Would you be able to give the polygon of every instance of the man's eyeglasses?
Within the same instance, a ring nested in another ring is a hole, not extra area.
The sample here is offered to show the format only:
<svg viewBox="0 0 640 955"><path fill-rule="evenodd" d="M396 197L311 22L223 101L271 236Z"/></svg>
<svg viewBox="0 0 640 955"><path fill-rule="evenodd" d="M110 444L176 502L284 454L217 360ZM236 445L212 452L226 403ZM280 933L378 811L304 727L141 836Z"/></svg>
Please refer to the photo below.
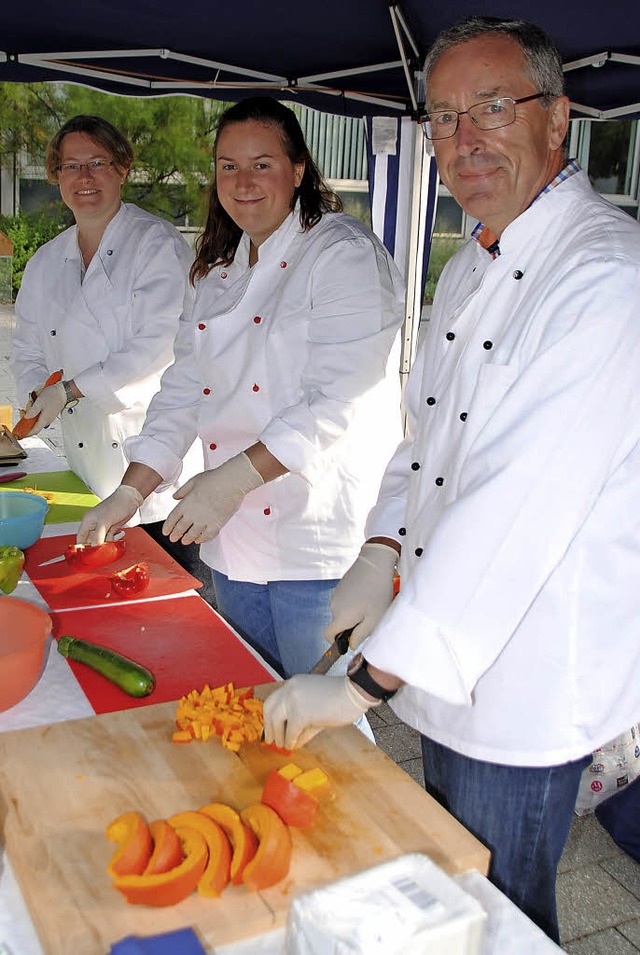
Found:
<svg viewBox="0 0 640 955"><path fill-rule="evenodd" d="M93 175L105 172L113 165L113 160L98 159L83 163L67 162L59 164L56 169L61 176L70 178L80 174L82 169L84 168Z"/></svg>
<svg viewBox="0 0 640 955"><path fill-rule="evenodd" d="M539 99L549 95L543 91L520 98L503 97L476 104L464 111L458 111L451 109L434 111L428 114L426 119L422 124L424 134L430 140L446 139L454 135L458 127L460 116L467 115L476 127L482 130L489 130L504 127L514 123L516 116L515 107L519 104Z"/></svg>

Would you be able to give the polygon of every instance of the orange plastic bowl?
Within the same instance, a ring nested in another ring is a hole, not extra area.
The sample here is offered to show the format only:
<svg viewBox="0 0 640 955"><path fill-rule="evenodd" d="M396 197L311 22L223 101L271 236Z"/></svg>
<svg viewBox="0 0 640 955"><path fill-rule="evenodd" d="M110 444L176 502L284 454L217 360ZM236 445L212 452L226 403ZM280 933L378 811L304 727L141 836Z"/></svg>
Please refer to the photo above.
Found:
<svg viewBox="0 0 640 955"><path fill-rule="evenodd" d="M7 710L25 698L34 687L41 673L46 642L52 628L51 618L45 611L35 605L17 598L2 596L0 600L0 711Z"/></svg>

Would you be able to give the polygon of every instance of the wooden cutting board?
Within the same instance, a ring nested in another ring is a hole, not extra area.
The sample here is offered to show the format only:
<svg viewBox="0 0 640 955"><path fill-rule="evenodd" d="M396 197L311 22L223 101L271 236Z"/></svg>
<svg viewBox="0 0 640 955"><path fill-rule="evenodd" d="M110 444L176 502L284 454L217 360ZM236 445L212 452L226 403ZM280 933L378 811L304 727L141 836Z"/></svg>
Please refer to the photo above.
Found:
<svg viewBox="0 0 640 955"><path fill-rule="evenodd" d="M292 897L336 879L409 852L424 852L451 874L474 867L486 874L489 852L435 802L403 771L353 727L323 732L294 757L303 770L319 764L329 776L331 787L311 828L292 831L294 849L290 875L278 885L260 893L250 893L244 886L228 887L217 901L194 895L172 908L156 909L128 905L112 887L105 870L114 848L103 835L110 820L131 808L142 812L148 821L219 800L240 809L259 799L262 785L270 770L293 760L257 744L245 746L237 756L215 741L178 745L170 743L176 704L162 704L13 732L0 735L0 833L46 955L105 955L111 944L130 934L144 936L192 926L205 949L284 926Z"/></svg>

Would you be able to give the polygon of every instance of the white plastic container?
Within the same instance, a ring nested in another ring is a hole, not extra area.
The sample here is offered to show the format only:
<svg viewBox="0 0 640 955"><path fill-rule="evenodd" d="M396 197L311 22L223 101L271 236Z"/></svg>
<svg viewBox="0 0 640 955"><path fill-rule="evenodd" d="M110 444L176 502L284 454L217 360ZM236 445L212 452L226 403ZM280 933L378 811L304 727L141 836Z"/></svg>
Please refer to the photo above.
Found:
<svg viewBox="0 0 640 955"><path fill-rule="evenodd" d="M334 883L294 900L290 910L286 934L286 955L425 955L479 955L486 915L479 902L468 893L425 855L410 854Z"/></svg>

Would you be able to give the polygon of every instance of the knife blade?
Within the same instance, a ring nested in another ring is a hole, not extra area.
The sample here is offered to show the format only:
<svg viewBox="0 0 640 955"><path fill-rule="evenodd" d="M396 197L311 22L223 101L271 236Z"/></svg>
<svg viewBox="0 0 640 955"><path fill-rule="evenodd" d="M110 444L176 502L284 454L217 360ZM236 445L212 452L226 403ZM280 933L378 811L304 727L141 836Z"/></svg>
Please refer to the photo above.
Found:
<svg viewBox="0 0 640 955"><path fill-rule="evenodd" d="M0 483L7 483L21 478L26 476L28 472L20 471L15 472L7 473L0 474Z"/></svg>
<svg viewBox="0 0 640 955"><path fill-rule="evenodd" d="M337 634L333 643L309 672L316 675L325 675L338 658L345 654L349 648L349 640L354 628L354 626Z"/></svg>

